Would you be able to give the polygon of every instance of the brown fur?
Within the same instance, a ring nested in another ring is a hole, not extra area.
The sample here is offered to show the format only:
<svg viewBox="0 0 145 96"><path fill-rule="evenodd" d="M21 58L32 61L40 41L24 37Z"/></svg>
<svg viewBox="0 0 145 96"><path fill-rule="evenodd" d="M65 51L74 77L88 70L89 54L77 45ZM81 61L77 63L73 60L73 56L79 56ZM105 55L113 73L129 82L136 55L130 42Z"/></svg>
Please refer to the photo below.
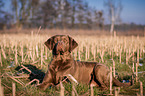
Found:
<svg viewBox="0 0 145 96"><path fill-rule="evenodd" d="M79 83L87 84L90 84L96 86L98 86L106 90L109 85L109 75L110 71L109 71L108 67L102 64L98 64L97 62L89 62L75 61L71 55L71 51L78 46L78 45L75 40L68 36L62 35L57 35L48 39L45 43L46 46L51 50L52 50L53 56L53 58L49 65L49 67L47 73L46 73L42 83L39 87L44 90L49 86L53 85L57 85L63 78L63 77L69 75L67 74L71 74ZM128 84L121 83L121 82L114 78L113 77L113 81L114 85L119 86L128 86Z"/></svg>

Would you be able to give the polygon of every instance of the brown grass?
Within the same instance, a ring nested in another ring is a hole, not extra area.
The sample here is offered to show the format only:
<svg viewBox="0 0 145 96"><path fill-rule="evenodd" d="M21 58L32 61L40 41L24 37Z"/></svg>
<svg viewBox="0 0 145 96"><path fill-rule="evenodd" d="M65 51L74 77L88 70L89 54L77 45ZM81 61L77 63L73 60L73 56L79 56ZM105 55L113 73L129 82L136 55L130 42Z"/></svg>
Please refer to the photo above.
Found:
<svg viewBox="0 0 145 96"><path fill-rule="evenodd" d="M94 61L106 64L110 64L108 65L116 68L113 69L114 74L116 71L121 74L121 72L127 71L125 75L129 76L130 74L126 68L120 68L125 65L129 66L130 70L137 69L139 67L132 64L139 63L139 59L142 58L144 59L144 55L145 51L144 47L145 45L145 37L135 36L118 36L112 37L114 36L98 35L94 35L90 33L92 33L96 34L94 30L89 31L87 30L68 30L64 31L60 30L40 30L41 31L35 30L33 30L28 32L30 32L30 34L0 34L0 59L1 75L5 73L12 79L10 80L17 82L17 78L14 77L16 76L10 76L9 72L13 73L14 70L6 71L4 70L9 66L11 61L14 61L14 64L17 66L27 62L33 64L39 68L45 71L47 70L48 63L50 62L52 56L51 55L51 51L46 48L44 44L44 43L47 39L53 35L61 33L61 34L65 34L69 35L77 41L79 46L72 52L73 55L76 60ZM25 84L28 84L28 79L27 82L23 79L21 80L26 82ZM3 78L1 79L3 80L7 80L7 77ZM25 88L29 90L32 90L32 88ZM45 31L49 32L46 35ZM19 93L17 90L15 94ZM86 32L85 36L83 34ZM7 83L5 85L9 86ZM16 83L17 84L21 85L22 84ZM70 32L70 34L68 33L66 32ZM125 64L121 64L121 63L125 63ZM137 79L140 80L140 78ZM24 94L26 94L25 91ZM100 34L102 33L97 33ZM32 85L27 85L30 86ZM133 65L133 69L132 68Z"/></svg>
<svg viewBox="0 0 145 96"><path fill-rule="evenodd" d="M58 34L71 35L88 35L86 36L90 35L90 36L94 35L92 36L96 35L100 36L101 35L108 35L106 36L110 35L110 34L109 30L97 30L81 29L43 29L40 27L37 29L20 29L18 30L14 29L0 30L0 34L32 34L30 33L38 34L36 33L43 34L54 35ZM144 36L145 32L144 30L133 30L123 31L119 31L115 30L117 36L132 36L130 35L139 36L137 35L141 36Z"/></svg>

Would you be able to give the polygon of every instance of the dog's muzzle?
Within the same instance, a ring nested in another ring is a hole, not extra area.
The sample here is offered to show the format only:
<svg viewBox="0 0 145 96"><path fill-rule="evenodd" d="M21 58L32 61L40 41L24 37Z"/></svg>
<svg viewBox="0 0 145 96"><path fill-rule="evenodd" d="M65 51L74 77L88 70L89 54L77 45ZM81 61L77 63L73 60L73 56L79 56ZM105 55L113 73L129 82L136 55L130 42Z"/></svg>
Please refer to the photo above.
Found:
<svg viewBox="0 0 145 96"><path fill-rule="evenodd" d="M63 41L58 41L55 46L55 49L56 53L55 51L56 55L61 54L59 55L63 55L65 51L65 45Z"/></svg>

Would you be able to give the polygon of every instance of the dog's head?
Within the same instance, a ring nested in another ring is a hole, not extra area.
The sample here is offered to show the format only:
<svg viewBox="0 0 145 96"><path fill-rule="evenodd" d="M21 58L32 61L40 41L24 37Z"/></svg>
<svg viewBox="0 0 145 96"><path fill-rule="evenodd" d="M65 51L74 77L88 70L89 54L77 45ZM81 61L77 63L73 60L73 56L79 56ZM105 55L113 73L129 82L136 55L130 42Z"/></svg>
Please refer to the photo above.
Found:
<svg viewBox="0 0 145 96"><path fill-rule="evenodd" d="M46 41L45 44L50 50L53 50L53 55L58 55L58 54L62 55L66 52L70 52L75 48L78 46L77 42L69 36L63 35L56 35L54 36L53 36Z"/></svg>

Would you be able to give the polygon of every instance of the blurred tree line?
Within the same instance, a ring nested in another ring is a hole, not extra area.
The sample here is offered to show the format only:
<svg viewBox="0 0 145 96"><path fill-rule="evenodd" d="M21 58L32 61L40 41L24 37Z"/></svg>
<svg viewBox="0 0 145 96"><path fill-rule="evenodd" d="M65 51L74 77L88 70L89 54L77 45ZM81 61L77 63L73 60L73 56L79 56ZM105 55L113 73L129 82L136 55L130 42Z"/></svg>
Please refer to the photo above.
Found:
<svg viewBox="0 0 145 96"><path fill-rule="evenodd" d="M9 1L11 4L11 10L8 11L10 12L6 12L2 11L2 6L3 8L4 4L3 0L0 0L0 26L2 27L6 26L9 28L15 27L16 28L37 28L40 26L43 28L62 28L60 29L69 28L73 28L80 29L78 28L96 29L94 28L102 29L104 25L103 11L99 11L94 8L92 8L83 0L13 0Z"/></svg>

